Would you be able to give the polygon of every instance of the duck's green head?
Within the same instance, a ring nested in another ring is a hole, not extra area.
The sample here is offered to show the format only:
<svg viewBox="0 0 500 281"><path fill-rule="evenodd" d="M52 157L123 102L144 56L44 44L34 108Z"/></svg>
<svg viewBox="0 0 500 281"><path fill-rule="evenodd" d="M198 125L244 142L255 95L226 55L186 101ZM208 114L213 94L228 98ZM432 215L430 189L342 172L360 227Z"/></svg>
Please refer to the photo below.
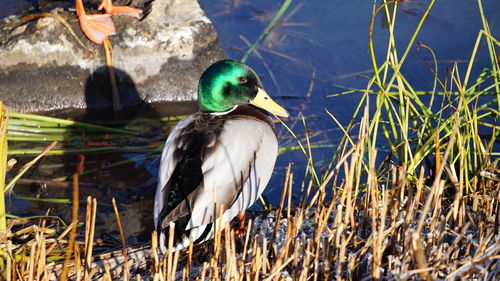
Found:
<svg viewBox="0 0 500 281"><path fill-rule="evenodd" d="M278 116L288 117L288 112L272 100L269 96L263 89L261 82L255 72L247 65L237 61L231 60L221 60L211 65L201 76L198 87L198 99L201 111L206 112L223 112L228 111L240 104L251 104L265 110Z"/></svg>

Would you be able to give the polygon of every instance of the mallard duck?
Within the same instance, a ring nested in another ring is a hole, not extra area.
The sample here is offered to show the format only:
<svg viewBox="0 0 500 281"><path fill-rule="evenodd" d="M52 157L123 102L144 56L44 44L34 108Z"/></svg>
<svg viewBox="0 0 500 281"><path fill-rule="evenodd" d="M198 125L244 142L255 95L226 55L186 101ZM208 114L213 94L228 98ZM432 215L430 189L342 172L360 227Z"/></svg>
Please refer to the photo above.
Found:
<svg viewBox="0 0 500 281"><path fill-rule="evenodd" d="M233 60L221 60L211 65L201 76L198 86L198 95L199 111L180 121L170 133L162 152L157 189L154 204L154 223L159 236L160 249L165 252L168 241L169 223L175 223L174 242L175 251L189 246L190 242L200 243L212 238L221 213L223 222L228 222L252 205L259 197L269 181L277 158L278 146L277 134L272 120L262 109L277 116L288 117L288 112L270 98L263 88L260 80L254 71L247 65Z"/></svg>

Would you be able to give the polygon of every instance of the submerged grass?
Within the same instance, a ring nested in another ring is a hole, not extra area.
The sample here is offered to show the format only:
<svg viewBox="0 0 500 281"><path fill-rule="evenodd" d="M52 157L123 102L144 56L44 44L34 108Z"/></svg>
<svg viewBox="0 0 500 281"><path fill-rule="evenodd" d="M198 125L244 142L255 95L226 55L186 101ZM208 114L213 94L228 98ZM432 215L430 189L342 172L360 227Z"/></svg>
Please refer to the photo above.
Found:
<svg viewBox="0 0 500 281"><path fill-rule="evenodd" d="M297 146L308 160L307 183L299 203L292 201L293 190L299 187L293 181L294 173L288 168L279 207L252 214L245 237L236 237L230 227L217 226L218 231L213 241L178 252L169 251L165 256L159 256L156 234L152 233L152 244L98 254L94 232L96 199L87 199L85 230L77 232L78 218L74 216L69 227L51 218L26 220L10 219L0 239L0 269L5 280L43 280L58 279L66 275L73 280L130 280L394 280L459 280L463 279L496 280L500 279L500 182L497 147L500 85L500 68L495 51L500 45L491 34L479 0L478 4L483 23L463 79L457 65L446 71L446 78L441 81L436 62L434 69L436 83L427 98L413 88L405 78L402 66L434 2L430 3L401 57L395 44L395 23L399 1L389 1L374 9L374 16L386 16L389 27L387 51L384 59L377 58L370 40L374 74L369 80L351 121L345 128L331 112L327 113L344 134L327 170L322 173L316 170L308 134L303 140L296 137ZM476 78L472 77L472 66L483 39L490 54L491 65ZM73 178L74 189L73 212L78 212L78 172ZM388 146L389 153L382 154L381 146ZM7 141L4 133L0 138L0 146ZM4 161L0 170L5 176ZM2 156L5 161L7 153L4 148ZM128 132L116 132L129 136Z"/></svg>
<svg viewBox="0 0 500 281"><path fill-rule="evenodd" d="M152 136L144 137L138 124L160 124L164 127L172 126L177 121L185 116L174 116L152 119L118 120L103 125L99 125L39 115L13 112L9 112L10 117L8 125L7 140L16 144L6 152L10 155L38 155L44 151L45 147L44 142L60 141L57 145L45 154L50 155L75 154L77 153L120 152L154 152L161 148L161 139L157 136ZM122 128L124 124L132 129Z"/></svg>

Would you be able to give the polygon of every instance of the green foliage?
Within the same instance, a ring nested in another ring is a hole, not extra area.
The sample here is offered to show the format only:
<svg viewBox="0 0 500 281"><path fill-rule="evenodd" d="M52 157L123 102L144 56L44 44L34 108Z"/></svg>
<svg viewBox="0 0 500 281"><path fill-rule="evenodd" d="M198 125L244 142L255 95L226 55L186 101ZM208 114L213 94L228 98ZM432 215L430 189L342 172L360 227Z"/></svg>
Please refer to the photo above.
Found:
<svg viewBox="0 0 500 281"><path fill-rule="evenodd" d="M379 145L388 143L390 152L382 165L387 165L391 161L397 165L406 166L408 174L416 176L425 159L434 159L437 168L446 148L450 149L449 167L460 167L460 171L455 171L457 176L463 177L463 187L470 191L478 180L476 172L490 168L490 157L495 154L492 147L499 134L498 126L491 122L499 116L500 75L499 64L495 51L500 44L491 34L479 0L478 1L483 28L480 30L466 70L465 77L461 79L458 64L446 73L446 80L440 79L435 55L431 47L419 44L430 52L434 60L434 68L435 82L432 90L424 92L415 90L409 83L401 69L411 49L415 47L415 41L435 1L430 1L409 41L401 53L395 44L398 34L394 31L399 1L388 1L376 9L371 19L369 47L374 73L369 79L365 90L350 90L338 95L362 92L363 94L348 126L344 131L345 135L338 148L339 152L354 144L350 136L362 116L370 109L375 109L369 117L369 125L365 128L359 128L365 130L366 138L362 139L366 155L359 167L364 167L364 173L368 173L368 163L375 160L370 152L376 150ZM373 37L375 16L387 17L389 29L385 58L381 59L375 55ZM476 55L482 41L486 42L487 50L490 54L491 66L483 70L479 76L472 80L471 71L476 59ZM479 134L480 130L491 130L490 136L486 139ZM482 98L486 96L490 99L485 104ZM337 120L330 114L334 121Z"/></svg>

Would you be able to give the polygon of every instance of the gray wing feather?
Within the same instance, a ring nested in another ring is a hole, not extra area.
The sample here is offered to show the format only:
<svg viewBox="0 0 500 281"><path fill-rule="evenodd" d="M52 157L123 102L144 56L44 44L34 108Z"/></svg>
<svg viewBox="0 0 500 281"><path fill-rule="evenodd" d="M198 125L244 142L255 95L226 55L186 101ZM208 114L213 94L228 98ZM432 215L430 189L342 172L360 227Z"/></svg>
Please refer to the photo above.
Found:
<svg viewBox="0 0 500 281"><path fill-rule="evenodd" d="M184 144L174 144L174 142L179 136L188 124L193 121L193 116L188 116L179 122L175 128L171 131L168 137L163 150L161 158L160 165L157 188L156 191L154 205L154 222L155 228L158 224L159 216L162 209L166 194L166 190L167 184L179 160L173 157L174 152L179 146Z"/></svg>
<svg viewBox="0 0 500 281"><path fill-rule="evenodd" d="M224 205L224 220L229 221L238 213L243 211L256 201L262 192L270 178L277 155L277 139L272 129L264 122L246 118L235 118L226 121L214 151L204 159L202 169L204 176L203 185L200 189L194 202L192 214L187 228L202 226L214 221L214 209L217 217L220 213L220 208Z"/></svg>

